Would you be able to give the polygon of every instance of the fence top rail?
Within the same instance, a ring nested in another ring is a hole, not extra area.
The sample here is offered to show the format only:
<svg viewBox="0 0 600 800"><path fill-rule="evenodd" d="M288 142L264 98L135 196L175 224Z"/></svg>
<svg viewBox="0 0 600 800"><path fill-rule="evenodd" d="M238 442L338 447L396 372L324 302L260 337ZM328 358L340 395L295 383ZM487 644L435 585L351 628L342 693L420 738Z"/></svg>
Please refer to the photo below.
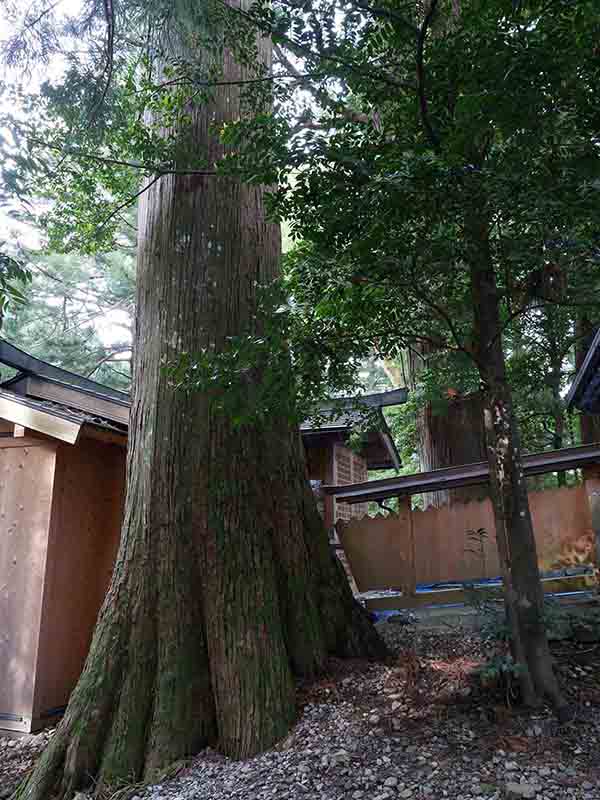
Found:
<svg viewBox="0 0 600 800"><path fill-rule="evenodd" d="M487 462L475 463L420 473L352 484L340 485L326 485L321 488L326 494L346 503L360 503L383 500L387 498L418 494L424 492L447 490L489 482L489 468ZM552 472L559 472L600 463L600 443L530 454L523 457L523 469L526 477Z"/></svg>

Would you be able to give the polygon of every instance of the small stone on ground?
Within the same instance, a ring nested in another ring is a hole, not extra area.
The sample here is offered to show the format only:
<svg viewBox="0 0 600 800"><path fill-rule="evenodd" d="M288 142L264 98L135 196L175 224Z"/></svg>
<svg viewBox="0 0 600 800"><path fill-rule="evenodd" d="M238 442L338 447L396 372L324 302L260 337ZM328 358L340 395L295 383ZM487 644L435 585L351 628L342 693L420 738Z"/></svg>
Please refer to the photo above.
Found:
<svg viewBox="0 0 600 800"><path fill-rule="evenodd" d="M560 727L548 709L529 713L506 705L506 691L484 690L473 675L486 650L476 633L463 631L427 632L417 626L380 624L379 628L396 655L386 664L332 662L329 676L320 683L299 688L300 717L294 729L278 747L244 762L234 762L209 749L201 752L171 779L135 792L140 800L445 800L600 800L600 645L562 643L552 648L564 690L577 711L575 724ZM0 739L0 798L7 798L33 764L52 732L24 739Z"/></svg>

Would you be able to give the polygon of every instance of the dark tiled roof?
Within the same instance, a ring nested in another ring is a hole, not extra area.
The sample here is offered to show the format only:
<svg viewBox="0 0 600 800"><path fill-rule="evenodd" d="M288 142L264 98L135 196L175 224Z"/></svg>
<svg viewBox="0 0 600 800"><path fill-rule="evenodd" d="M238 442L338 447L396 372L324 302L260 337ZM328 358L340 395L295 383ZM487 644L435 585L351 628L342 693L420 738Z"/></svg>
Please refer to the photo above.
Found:
<svg viewBox="0 0 600 800"><path fill-rule="evenodd" d="M371 435L380 438L391 464L399 466L400 458L381 410L385 406L397 405L406 402L408 393L406 389L401 388L352 398L341 398L335 402L335 410L321 408L315 420L309 420L300 425L302 434L347 434L354 428L364 426L365 411L376 415L376 423L369 427ZM92 396L126 408L131 403L129 394L110 388L84 377L49 364L26 353L0 338L0 362L19 370L17 375L0 385L0 389L17 390L18 384L30 375L52 384L67 387L88 396ZM93 415L74 405L65 405L49 400L30 398L35 407L50 413L76 415L81 422L123 434L127 434L127 426L99 415Z"/></svg>
<svg viewBox="0 0 600 800"><path fill-rule="evenodd" d="M91 414L74 408L50 401L36 401L36 407L49 413L55 413L59 415L63 413L71 414L79 418L82 424L88 424L97 427L115 432L126 436L128 431L128 426L122 425L118 423L100 416Z"/></svg>
<svg viewBox="0 0 600 800"><path fill-rule="evenodd" d="M566 399L567 407L574 407L588 414L600 414L600 329L598 329L589 348L584 361L574 380Z"/></svg>

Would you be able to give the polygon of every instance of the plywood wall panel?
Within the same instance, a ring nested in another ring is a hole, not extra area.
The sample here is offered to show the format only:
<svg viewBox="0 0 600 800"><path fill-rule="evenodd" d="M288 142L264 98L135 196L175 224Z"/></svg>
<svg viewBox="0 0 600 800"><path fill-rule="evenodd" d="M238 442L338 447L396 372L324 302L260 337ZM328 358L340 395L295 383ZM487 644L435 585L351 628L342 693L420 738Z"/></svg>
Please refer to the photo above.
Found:
<svg viewBox="0 0 600 800"><path fill-rule="evenodd" d="M501 572L497 550L493 509L490 499L412 511L412 522L415 547L416 581L421 584L467 581L500 576ZM560 488L531 493L529 497L540 569L545 572L594 563L596 537L593 526L588 487L583 485L572 488ZM338 525L343 546L360 591L406 586L409 580L409 558L410 528L406 514L398 516L365 518ZM486 535L479 540L470 537L468 532L483 529ZM483 551L479 546L479 541L483 542Z"/></svg>
<svg viewBox="0 0 600 800"><path fill-rule="evenodd" d="M123 510L125 481L125 450L115 445L108 445L86 438L75 447L60 446L58 451L56 480L50 533L47 576L43 604L42 630L39 653L35 700L35 716L42 716L52 710L65 705L82 669L88 650L97 615L109 583L118 545Z"/></svg>
<svg viewBox="0 0 600 800"><path fill-rule="evenodd" d="M595 553L595 537L593 532L591 510L585 485L579 485L571 488L565 487L529 493L529 500L539 558L540 568L544 571L575 567L592 563Z"/></svg>
<svg viewBox="0 0 600 800"><path fill-rule="evenodd" d="M55 465L55 446L41 442L32 444L22 440L14 441L0 442L0 713L27 718L32 716L35 674L42 609L42 604Z"/></svg>
<svg viewBox="0 0 600 800"><path fill-rule="evenodd" d="M598 475L598 470L593 470L587 476L584 471L585 481L585 487L590 509L592 534L594 541L593 557L595 565L600 565L600 478Z"/></svg>
<svg viewBox="0 0 600 800"><path fill-rule="evenodd" d="M347 522L338 521L336 529L360 592L376 589L397 589L407 591L412 583L412 547L410 535L410 521L408 509L401 507L400 513L387 516L365 517L361 519L353 519Z"/></svg>
<svg viewBox="0 0 600 800"><path fill-rule="evenodd" d="M424 511L413 511L413 519L416 554L416 565L417 579L419 583L432 583L499 576L499 567L495 537L495 530L493 510L489 499L464 503L457 503L436 508L432 507ZM467 534L471 530L476 531L481 528L488 534L484 539L484 559L478 552L472 553L477 547Z"/></svg>

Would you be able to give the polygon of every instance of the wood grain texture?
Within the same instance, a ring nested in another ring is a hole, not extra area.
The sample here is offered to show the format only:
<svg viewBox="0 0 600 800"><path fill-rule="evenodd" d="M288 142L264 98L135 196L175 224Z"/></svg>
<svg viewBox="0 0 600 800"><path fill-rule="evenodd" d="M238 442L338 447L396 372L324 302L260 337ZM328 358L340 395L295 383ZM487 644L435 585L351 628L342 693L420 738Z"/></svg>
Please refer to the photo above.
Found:
<svg viewBox="0 0 600 800"><path fill-rule="evenodd" d="M414 542L415 581L421 584L470 581L483 578L494 578L501 575L496 539L494 514L490 499L429 508L425 511L415 510L409 515L407 511L408 499L403 498L401 515L367 517L336 525L343 547L361 591L390 588L407 590L411 583L411 536ZM596 508L595 483L569 488L564 487L530 493L529 497L540 570L552 571L597 563L592 508ZM483 552L467 532L484 529Z"/></svg>
<svg viewBox="0 0 600 800"><path fill-rule="evenodd" d="M25 718L19 729L28 730L33 713L34 692L43 596L46 573L47 550L55 469L55 445L39 442L27 442L22 438L15 447L0 440L0 712Z"/></svg>
<svg viewBox="0 0 600 800"><path fill-rule="evenodd" d="M58 446L42 610L40 643L37 664L33 716L41 719L52 709L65 706L83 668L99 610L109 585L116 556L123 513L125 482L125 454L121 447L82 439L77 448L62 444Z"/></svg>
<svg viewBox="0 0 600 800"><path fill-rule="evenodd" d="M13 423L48 435L52 437L72 444L76 443L81 427L81 423L65 419L39 409L33 409L17 401L13 401L5 397L0 397L0 417Z"/></svg>
<svg viewBox="0 0 600 800"><path fill-rule="evenodd" d="M71 408L79 410L123 424L128 424L130 410L127 405L113 401L109 398L104 398L81 391L74 387L70 387L59 384L55 384L31 376L27 381L27 394L30 396L59 403Z"/></svg>

